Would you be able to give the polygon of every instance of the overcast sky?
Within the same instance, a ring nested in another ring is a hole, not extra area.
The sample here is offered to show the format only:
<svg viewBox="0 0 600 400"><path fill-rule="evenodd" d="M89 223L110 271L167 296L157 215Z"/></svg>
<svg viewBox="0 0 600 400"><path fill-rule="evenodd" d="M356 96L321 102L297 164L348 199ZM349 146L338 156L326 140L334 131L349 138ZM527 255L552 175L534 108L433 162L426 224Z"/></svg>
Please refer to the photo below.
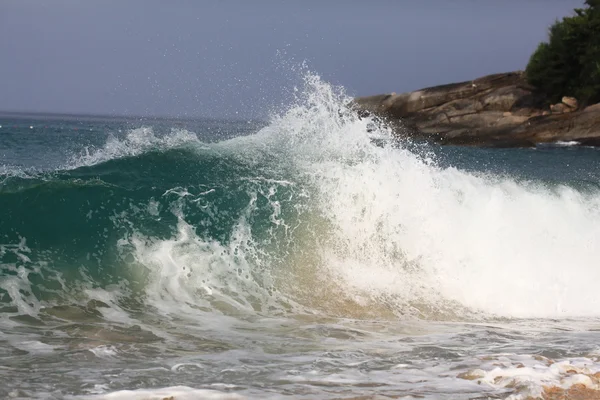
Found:
<svg viewBox="0 0 600 400"><path fill-rule="evenodd" d="M0 110L74 113L233 117L263 117L266 110L278 105L297 77L291 66L304 60L327 81L344 86L352 96L415 90L422 87L471 79L487 74L524 68L531 53L539 42L546 39L549 25L583 4L583 0L293 0L158 1L154 0L0 0Z"/></svg>

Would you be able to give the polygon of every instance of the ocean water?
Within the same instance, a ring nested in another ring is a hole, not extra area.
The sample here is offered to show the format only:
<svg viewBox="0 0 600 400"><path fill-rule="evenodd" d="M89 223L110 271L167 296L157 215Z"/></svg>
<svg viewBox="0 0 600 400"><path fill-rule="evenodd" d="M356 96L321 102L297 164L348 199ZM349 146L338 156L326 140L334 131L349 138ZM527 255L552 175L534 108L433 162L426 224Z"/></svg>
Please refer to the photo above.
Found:
<svg viewBox="0 0 600 400"><path fill-rule="evenodd" d="M569 388L579 384L597 390L600 356L600 150L561 144L530 149L490 149L443 147L394 139L387 129L369 118L358 118L347 106L349 99L343 91L307 74L294 102L266 122L205 120L189 121L46 116L1 116L0 124L0 398L136 399L265 398L345 399L374 396L428 399L539 398L547 387Z"/></svg>

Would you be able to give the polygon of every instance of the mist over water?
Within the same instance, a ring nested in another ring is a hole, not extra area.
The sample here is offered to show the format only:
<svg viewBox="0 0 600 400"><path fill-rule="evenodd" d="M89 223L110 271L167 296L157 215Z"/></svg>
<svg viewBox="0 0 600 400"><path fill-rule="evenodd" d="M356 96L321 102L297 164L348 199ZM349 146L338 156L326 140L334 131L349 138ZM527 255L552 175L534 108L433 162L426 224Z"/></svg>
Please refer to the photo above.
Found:
<svg viewBox="0 0 600 400"><path fill-rule="evenodd" d="M440 398L451 392L440 392L459 357L468 366L483 352L493 329L482 334L476 324L510 324L515 344L501 348L519 355L506 362L534 363L533 355L556 347L555 355L566 358L551 327L543 336L546 350L528 348L531 333L571 317L596 323L600 307L598 252L600 241L600 193L596 150L547 149L503 151L488 158L487 150L441 148L397 140L381 122L359 117L346 106L352 99L314 74L306 74L293 104L262 127L220 127L237 133L218 137L180 127L98 128L102 139L59 136L57 151L54 164L31 167L17 161L0 166L0 348L9 368L47 358L49 367L61 357L84 366L88 359L109 361L84 378L79 374L55 394L100 395L114 390L185 385L180 396L195 396L194 388L257 395L265 394L253 386L252 374L240 372L235 378L222 372L235 365L253 369L275 388L281 383L298 396L293 382L328 379L340 369L318 366L318 352L340 350L338 362L349 368L350 358L359 357L390 373L374 379L393 393L407 393L394 382L397 352L411 351L411 376L427 369L428 356L445 359L444 373L432 374L430 389L413 392ZM595 368L593 341L582 339L575 356L591 360L586 368ZM569 159L578 176L569 176L556 165L556 174L548 173L548 160L559 161ZM289 364L275 380L267 354L280 354ZM121 367L119 384L99 379L113 361ZM331 381L332 386L361 384L351 371ZM35 150L14 136L1 146ZM174 376L159 381L149 368L167 368ZM34 384L16 397L49 394ZM454 382L458 393L483 390ZM413 337L422 344L409 347L395 341ZM180 365L199 371L181 380ZM471 335L473 343L461 348L461 334ZM563 372L547 370L548 379L559 379ZM485 389L507 390L508 381ZM312 395L329 396L316 385ZM134 376L142 376L142 384L131 386ZM160 357L172 365L156 366ZM228 388L209 386L215 383L234 385ZM440 345L431 354L422 349Z"/></svg>

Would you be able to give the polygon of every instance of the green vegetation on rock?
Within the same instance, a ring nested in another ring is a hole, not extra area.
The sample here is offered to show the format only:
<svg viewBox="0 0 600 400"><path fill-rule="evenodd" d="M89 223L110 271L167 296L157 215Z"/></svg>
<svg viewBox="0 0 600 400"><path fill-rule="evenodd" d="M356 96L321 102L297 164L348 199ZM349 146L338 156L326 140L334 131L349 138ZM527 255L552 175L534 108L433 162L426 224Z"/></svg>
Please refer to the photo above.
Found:
<svg viewBox="0 0 600 400"><path fill-rule="evenodd" d="M527 81L548 95L551 101L558 102L564 96L572 96L577 98L581 103L586 104L600 102L600 0L585 0L586 7L581 9L575 9L575 15L563 18L562 21L557 21L551 26L549 34L549 41L541 43L531 57L526 69Z"/></svg>

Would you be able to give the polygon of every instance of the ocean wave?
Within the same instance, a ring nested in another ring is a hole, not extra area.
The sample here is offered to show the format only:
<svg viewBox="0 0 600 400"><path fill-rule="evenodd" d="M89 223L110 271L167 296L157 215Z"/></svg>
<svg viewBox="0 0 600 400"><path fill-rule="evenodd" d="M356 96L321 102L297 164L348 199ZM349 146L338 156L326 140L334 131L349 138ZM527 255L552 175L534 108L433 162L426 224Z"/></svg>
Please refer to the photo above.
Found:
<svg viewBox="0 0 600 400"><path fill-rule="evenodd" d="M34 289L51 270L57 279L85 282L80 291L127 282L130 294L167 316L204 313L229 315L309 313L358 318L409 318L448 319L598 316L600 297L594 283L599 279L596 249L600 242L600 192L593 190L584 192L568 186L517 181L511 177L469 173L452 167L441 168L432 154L415 152L392 137L391 132L376 121L356 116L344 91L308 74L294 104L255 134L207 144L190 131L176 130L165 136L156 135L150 127L129 131L124 138L110 137L103 147L88 149L61 169L46 174L43 182L27 185L17 180L2 183L0 194L0 237L8 244L25 239L31 251L23 261L10 252L1 253L0 266L13 287L3 286L2 300L17 303L21 292L30 294L23 304L41 303L38 307L21 309L35 314L43 305L80 301L77 294L56 296L60 288Z"/></svg>

